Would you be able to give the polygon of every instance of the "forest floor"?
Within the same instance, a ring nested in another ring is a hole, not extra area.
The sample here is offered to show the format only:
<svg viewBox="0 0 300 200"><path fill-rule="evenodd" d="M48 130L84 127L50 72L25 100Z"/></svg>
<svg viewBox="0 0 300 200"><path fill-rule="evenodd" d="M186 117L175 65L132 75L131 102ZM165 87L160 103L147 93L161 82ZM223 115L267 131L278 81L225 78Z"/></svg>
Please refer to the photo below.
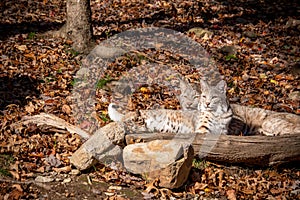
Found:
<svg viewBox="0 0 300 200"><path fill-rule="evenodd" d="M66 2L59 0L22 0L18 1L4 0L0 2L0 188L0 199L154 199L158 198L203 199L300 199L300 173L299 166L284 166L269 168L235 166L205 161L195 161L187 183L183 187L176 190L155 187L155 183L148 182L146 177L135 176L124 171L116 171L111 167L98 164L91 169L80 173L70 165L69 157L79 148L82 142L79 136L65 131L53 131L41 130L35 125L24 126L17 130L12 129L10 125L24 117L44 112L53 114L75 125L72 115L72 90L76 80L74 76L81 66L83 55L79 54L71 49L72 41L60 38L46 38L40 35L46 31L58 29L64 24L66 16ZM237 1L200 1L183 0L169 1L91 0L93 29L96 42L100 43L114 35L130 29L154 26L172 29L183 33L200 44L216 62L218 68L228 85L228 97L231 103L259 107L270 110L300 114L300 22L299 18L300 6L298 1L259 1L251 0ZM139 56L132 52L109 64L105 77L100 77L96 97L99 102L96 107L99 124L103 126L110 122L107 112L107 107L110 101L111 90L104 87L112 79L117 79L127 70L140 63ZM165 108L180 108L177 100L166 92L161 92L163 88L148 86L138 90L133 96L132 109L141 108L149 108L149 104L153 101ZM184 65L176 55L172 55L167 51L156 52L152 50L143 52L147 57L169 64ZM195 26L209 31L209 37L198 36L187 31ZM155 99L158 93L162 94L163 98Z"/></svg>

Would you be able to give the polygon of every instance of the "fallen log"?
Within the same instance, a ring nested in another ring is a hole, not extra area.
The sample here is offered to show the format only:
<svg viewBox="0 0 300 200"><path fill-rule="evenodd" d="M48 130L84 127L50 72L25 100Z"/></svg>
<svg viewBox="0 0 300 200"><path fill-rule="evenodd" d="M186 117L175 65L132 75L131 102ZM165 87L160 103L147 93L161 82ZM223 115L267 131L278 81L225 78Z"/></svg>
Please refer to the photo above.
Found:
<svg viewBox="0 0 300 200"><path fill-rule="evenodd" d="M195 137L192 143L193 148L196 155L202 154L206 155L206 160L233 164L241 164L249 166L276 166L292 162L300 162L300 135L289 135L270 137L272 136L243 136L221 135L218 137L207 138L206 136L198 134ZM175 134L169 133L145 133L141 134L131 134L126 136L126 143L147 142L158 139L171 140L175 138ZM202 147L211 143L215 143L214 147L207 152L200 151ZM177 140L181 138L176 135ZM185 139L183 134L182 139Z"/></svg>

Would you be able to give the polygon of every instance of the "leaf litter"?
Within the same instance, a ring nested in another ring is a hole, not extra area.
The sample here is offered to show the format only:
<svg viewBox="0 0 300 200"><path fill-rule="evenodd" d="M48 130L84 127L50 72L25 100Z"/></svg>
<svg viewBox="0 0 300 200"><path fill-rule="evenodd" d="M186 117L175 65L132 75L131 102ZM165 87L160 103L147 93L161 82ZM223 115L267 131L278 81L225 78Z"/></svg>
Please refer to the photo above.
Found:
<svg viewBox="0 0 300 200"><path fill-rule="evenodd" d="M70 114L72 107L71 92L76 81L73 77L81 65L82 56L73 51L70 46L71 42L60 38L47 38L39 37L38 33L59 28L65 20L66 1L46 0L13 2L5 0L0 2L1 15L0 38L0 125L1 129L0 142L0 197L6 199L35 199L39 198L50 199L84 198L93 199L126 199L143 198L148 199L163 198L168 199L172 198L185 199L193 198L254 199L295 199L300 198L299 168L260 169L234 166L219 165L205 161L196 161L185 187L172 191L158 187L156 182L147 182L147 177L136 177L114 167L99 165L82 174L71 168L69 158L82 144L81 138L66 131L54 130L49 127L40 127L30 125L11 130L10 125L27 115L33 115L43 112L51 113L73 124L76 122ZM98 42L102 41L113 35L133 28L154 26L170 28L184 33L201 44L215 61L228 86L228 96L231 102L244 105L261 107L266 109L300 114L299 53L299 33L300 29L297 11L300 7L297 1L258 2L250 1L189 1L185 0L173 1L103 1L91 0L94 33ZM171 54L167 51L157 51L150 50L142 52L132 52L111 62L105 76L99 79L96 95L98 103L95 108L100 126L110 122L107 112L107 107L111 100L111 85L131 68L156 61L157 65L163 64L171 67L181 73L192 83L196 83L198 78L189 68L189 64L180 56ZM157 106L170 109L181 109L172 91L160 85L140 85L126 106L128 110L145 109ZM187 30L200 26L208 34L198 34ZM38 176L48 180L47 187L35 181Z"/></svg>

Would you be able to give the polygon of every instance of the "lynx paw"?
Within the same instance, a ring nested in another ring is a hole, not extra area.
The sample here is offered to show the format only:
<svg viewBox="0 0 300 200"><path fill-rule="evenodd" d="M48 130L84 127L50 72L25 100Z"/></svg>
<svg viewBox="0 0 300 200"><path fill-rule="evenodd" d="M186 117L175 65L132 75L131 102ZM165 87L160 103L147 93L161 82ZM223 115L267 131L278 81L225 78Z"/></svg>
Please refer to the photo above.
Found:
<svg viewBox="0 0 300 200"><path fill-rule="evenodd" d="M119 108L116 104L112 103L110 103L108 107L108 114L111 120L116 121L122 121L122 120L124 117L124 115L117 110Z"/></svg>

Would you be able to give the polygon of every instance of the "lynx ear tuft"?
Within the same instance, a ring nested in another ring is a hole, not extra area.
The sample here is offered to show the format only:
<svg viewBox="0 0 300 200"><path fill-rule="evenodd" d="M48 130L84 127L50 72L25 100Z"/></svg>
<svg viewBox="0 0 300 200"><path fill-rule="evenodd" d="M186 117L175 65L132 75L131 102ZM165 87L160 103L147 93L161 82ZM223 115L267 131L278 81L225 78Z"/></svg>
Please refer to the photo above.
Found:
<svg viewBox="0 0 300 200"><path fill-rule="evenodd" d="M224 91L224 93L227 89L227 85L225 81L223 80L221 80L216 86L216 88L220 91Z"/></svg>
<svg viewBox="0 0 300 200"><path fill-rule="evenodd" d="M209 90L209 86L207 82L207 81L201 79L200 81L201 91L208 91Z"/></svg>

